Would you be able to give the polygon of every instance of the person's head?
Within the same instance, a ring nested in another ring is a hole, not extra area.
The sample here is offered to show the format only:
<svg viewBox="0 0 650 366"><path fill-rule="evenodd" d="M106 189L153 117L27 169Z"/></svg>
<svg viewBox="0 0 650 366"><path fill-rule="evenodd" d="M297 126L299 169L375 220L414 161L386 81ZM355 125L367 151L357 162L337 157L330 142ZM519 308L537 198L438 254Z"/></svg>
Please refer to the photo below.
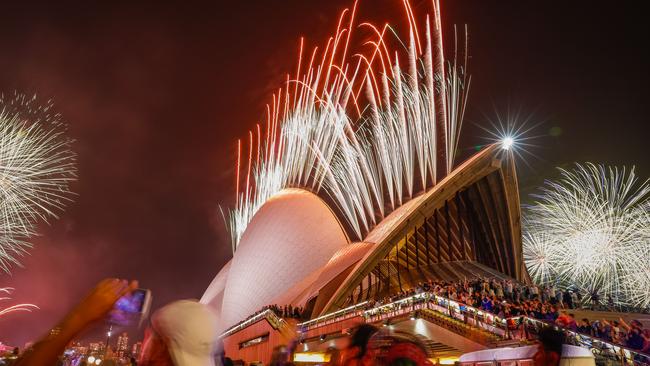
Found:
<svg viewBox="0 0 650 366"><path fill-rule="evenodd" d="M208 306L193 300L180 300L169 304L158 310L153 315L151 321L151 327L145 336L141 361L143 365L162 365L166 364L180 366L214 366L214 354L216 350L217 338L217 318L215 314Z"/></svg>
<svg viewBox="0 0 650 366"><path fill-rule="evenodd" d="M269 365L272 366L281 366L286 365L289 361L289 352L287 346L283 345L278 346L274 347Z"/></svg>
<svg viewBox="0 0 650 366"><path fill-rule="evenodd" d="M564 342L564 334L561 332L551 327L547 327L540 330L538 334L538 349L534 356L535 366L555 366L559 365L562 353L562 346Z"/></svg>
<svg viewBox="0 0 650 366"><path fill-rule="evenodd" d="M630 323L631 327L635 328L639 328L639 329L643 328L643 326L641 322L637 320L632 320Z"/></svg>
<svg viewBox="0 0 650 366"><path fill-rule="evenodd" d="M361 324L356 330L352 336L349 347L351 348L356 347L360 350L357 354L357 358L362 358L366 353L369 340L371 336L377 332L377 328L369 324Z"/></svg>

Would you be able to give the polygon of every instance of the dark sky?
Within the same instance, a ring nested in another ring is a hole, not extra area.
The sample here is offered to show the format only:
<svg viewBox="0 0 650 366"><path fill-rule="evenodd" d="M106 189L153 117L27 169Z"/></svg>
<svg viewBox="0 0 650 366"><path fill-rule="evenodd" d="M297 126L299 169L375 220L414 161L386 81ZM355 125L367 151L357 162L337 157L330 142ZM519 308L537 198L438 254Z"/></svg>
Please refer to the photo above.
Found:
<svg viewBox="0 0 650 366"><path fill-rule="evenodd" d="M45 5L26 1L3 5L3 20L0 24L0 92L18 91L52 99L69 124L79 162L79 179L73 188L79 195L60 219L44 226L30 257L10 275L0 274L0 286L16 287L15 300L38 303L42 310L0 319L0 341L20 345L47 330L98 280L109 275L137 279L154 293L154 308L177 298L198 298L230 255L230 244L217 205L233 205L236 141L261 118L271 89L279 87L285 72L294 70L299 36L320 42L335 29L338 12L352 1L277 0L273 1L152 2L112 1L99 6L87 1ZM449 31L454 23L469 24L472 83L467 122L460 145L466 153L484 133L475 124L489 125L484 121L513 107L542 125L535 130L536 157L527 159L533 170L521 164L520 179L523 198L558 166L583 161L636 165L644 178L650 171L646 144L650 130L648 118L648 23L643 12L632 2L623 3L583 1L443 0L443 21ZM361 0L361 18L388 21L404 19L398 0ZM429 9L427 1L413 1L421 16ZM546 136L552 127L559 127L563 133L556 137Z"/></svg>

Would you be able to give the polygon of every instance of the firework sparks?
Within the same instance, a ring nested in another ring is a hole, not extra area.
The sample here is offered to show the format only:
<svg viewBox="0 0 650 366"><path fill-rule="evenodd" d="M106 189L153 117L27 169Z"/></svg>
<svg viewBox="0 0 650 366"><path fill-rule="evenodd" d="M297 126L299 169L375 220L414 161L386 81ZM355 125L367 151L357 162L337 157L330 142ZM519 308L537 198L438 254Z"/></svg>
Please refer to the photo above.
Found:
<svg viewBox="0 0 650 366"><path fill-rule="evenodd" d="M561 170L562 177L559 181L548 182L537 197L537 202L529 208L525 222L526 233L524 237L524 259L533 279L539 283L546 284L554 282L564 288L575 286L584 291L610 297L619 305L646 308L650 305L650 221L650 185L647 181L639 183L634 171L590 164L577 165L573 170Z"/></svg>
<svg viewBox="0 0 650 366"><path fill-rule="evenodd" d="M272 102L267 108L266 129L262 136L258 125L257 132L249 134L247 150L239 141L238 150L236 207L229 213L230 229L234 250L254 214L270 197L286 187L301 187L316 193L323 191L331 200L356 236L360 238L376 224L378 216L382 217L415 195L433 186L452 169L464 112L469 79L466 75L466 64L446 63L442 47L442 33L438 1L434 1L433 23L426 19L424 37L420 37L419 27L409 1L403 1L409 25L407 43L386 36L398 33L391 26L377 27L369 23L354 24L358 13L357 4L341 13L335 35L330 37L323 51L314 48L307 64L303 65L303 57L307 54L305 40L301 39L296 75L288 78L288 84L273 95ZM368 30L367 41L357 53L350 36L355 29ZM391 50L391 43L397 43L396 50ZM402 68L400 58L407 61Z"/></svg>
<svg viewBox="0 0 650 366"><path fill-rule="evenodd" d="M19 312L30 312L34 310L39 309L37 305L26 303L17 304L7 307L0 307L0 319L5 316L12 313ZM12 300L9 296L14 289L9 287L0 288L0 301Z"/></svg>
<svg viewBox="0 0 650 366"><path fill-rule="evenodd" d="M60 120L59 115L53 112L51 102L42 107L37 104L35 99L16 94L13 99L6 99L0 95L0 268L8 272L11 264L19 264L18 259L31 246L26 240L36 234L35 225L40 221L46 221L52 217L56 217L56 212L61 211L71 195L68 185L75 177L74 155L70 149L71 141L65 137L65 126Z"/></svg>

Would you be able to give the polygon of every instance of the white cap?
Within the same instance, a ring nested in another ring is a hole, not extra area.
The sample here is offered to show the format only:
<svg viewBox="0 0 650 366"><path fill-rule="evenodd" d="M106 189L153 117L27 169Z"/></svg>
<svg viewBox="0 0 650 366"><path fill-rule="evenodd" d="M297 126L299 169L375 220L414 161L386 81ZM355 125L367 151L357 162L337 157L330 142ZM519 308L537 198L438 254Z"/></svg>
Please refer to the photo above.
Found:
<svg viewBox="0 0 650 366"><path fill-rule="evenodd" d="M214 355L218 338L217 329L217 316L209 307L194 300L179 300L171 303L157 310L152 317L152 326L155 332L166 342L171 358L176 366L214 366Z"/></svg>

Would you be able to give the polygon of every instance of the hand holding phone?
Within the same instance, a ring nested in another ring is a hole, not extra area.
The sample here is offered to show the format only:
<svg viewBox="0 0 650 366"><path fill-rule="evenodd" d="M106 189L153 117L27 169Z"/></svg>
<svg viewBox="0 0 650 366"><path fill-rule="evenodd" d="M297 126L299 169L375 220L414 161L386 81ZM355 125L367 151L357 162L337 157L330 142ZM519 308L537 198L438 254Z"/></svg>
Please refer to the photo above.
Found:
<svg viewBox="0 0 650 366"><path fill-rule="evenodd" d="M151 301L151 291L147 289L139 289L134 290L130 293L122 297L116 302L114 307L109 316L109 322L113 324L122 325L129 325L137 322L139 326L148 313Z"/></svg>

